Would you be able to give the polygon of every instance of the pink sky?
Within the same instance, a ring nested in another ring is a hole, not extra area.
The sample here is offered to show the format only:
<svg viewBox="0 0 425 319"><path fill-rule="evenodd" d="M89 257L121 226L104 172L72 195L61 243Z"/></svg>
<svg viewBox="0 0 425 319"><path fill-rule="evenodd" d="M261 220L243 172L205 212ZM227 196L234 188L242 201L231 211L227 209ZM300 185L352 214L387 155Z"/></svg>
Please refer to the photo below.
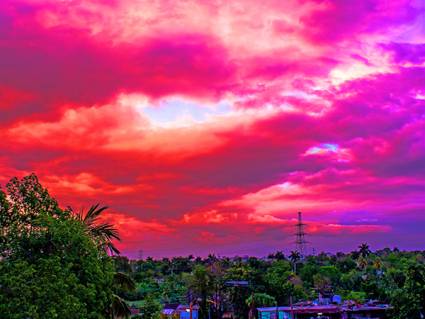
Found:
<svg viewBox="0 0 425 319"><path fill-rule="evenodd" d="M375 249L387 246L408 249L424 249L425 205L425 6L423 1L374 0L354 1L245 1L23 0L2 0L0 4L0 178L2 185L10 178L35 172L63 206L71 205L77 210L98 202L110 207L106 219L115 223L123 239L119 246L126 255L136 257L142 249L145 256L202 255L213 253L224 255L265 255L276 250L292 251L295 213L303 210L311 249L331 251L355 249L360 242L367 242Z"/></svg>

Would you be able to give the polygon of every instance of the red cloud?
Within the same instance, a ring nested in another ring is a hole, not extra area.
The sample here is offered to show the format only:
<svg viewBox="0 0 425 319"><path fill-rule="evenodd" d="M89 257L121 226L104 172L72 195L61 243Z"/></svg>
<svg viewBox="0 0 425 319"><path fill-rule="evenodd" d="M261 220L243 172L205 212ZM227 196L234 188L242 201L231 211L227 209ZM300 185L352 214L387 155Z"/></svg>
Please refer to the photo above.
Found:
<svg viewBox="0 0 425 319"><path fill-rule="evenodd" d="M254 253L261 255L276 249L292 249L294 214L299 210L305 212L308 231L321 248L350 249L365 239L378 246L397 243L399 247L418 248L423 238L421 230L425 173L424 68L421 48L422 34L416 19L423 8L401 1L370 1L359 3L327 1L237 1L220 5L207 1L184 1L171 6L165 1L153 3L126 0L70 2L21 0L0 2L0 123L0 178L3 183L10 177L36 172L61 203L79 208L99 202L112 207L107 219L116 224L124 239L121 245L125 253L135 257L140 248L155 256L211 252L234 254Z"/></svg>

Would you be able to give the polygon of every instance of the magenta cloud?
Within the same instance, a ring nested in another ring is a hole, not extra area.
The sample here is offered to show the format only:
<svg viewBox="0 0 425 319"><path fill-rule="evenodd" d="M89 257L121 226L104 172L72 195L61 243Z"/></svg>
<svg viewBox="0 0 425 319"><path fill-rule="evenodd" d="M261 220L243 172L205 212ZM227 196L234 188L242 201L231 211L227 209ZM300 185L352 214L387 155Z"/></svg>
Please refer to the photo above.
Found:
<svg viewBox="0 0 425 319"><path fill-rule="evenodd" d="M297 211L303 211L312 250L350 250L366 240L374 249L386 246L423 250L425 159L425 31L423 24L425 8L419 1L234 1L230 2L188 1L171 4L167 1L71 1L5 0L0 5L0 153L0 178L2 185L10 178L34 172L64 206L70 205L77 209L99 202L111 207L106 219L116 224L123 238L120 248L129 256L137 256L139 249L152 256L217 253L266 255L273 250L293 250L293 226Z"/></svg>

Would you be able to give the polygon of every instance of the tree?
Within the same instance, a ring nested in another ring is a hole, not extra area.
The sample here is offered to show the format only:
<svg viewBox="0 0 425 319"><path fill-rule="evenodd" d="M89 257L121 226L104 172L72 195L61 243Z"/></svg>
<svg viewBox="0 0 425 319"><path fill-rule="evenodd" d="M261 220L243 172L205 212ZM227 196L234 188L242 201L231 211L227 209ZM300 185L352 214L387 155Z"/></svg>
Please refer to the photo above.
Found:
<svg viewBox="0 0 425 319"><path fill-rule="evenodd" d="M42 226L38 223L41 216L49 216L58 219L64 219L69 217L69 211L60 209L58 204L55 199L50 196L47 189L43 188L34 173L21 179L13 178L6 184L6 193L0 188L0 256L6 257L14 253L18 246L19 241L23 234L28 234L34 231L39 231Z"/></svg>
<svg viewBox="0 0 425 319"><path fill-rule="evenodd" d="M425 265L421 264L410 264L406 270L407 276L403 287L395 290L392 296L392 304L394 308L394 318L398 319L413 318L425 318Z"/></svg>
<svg viewBox="0 0 425 319"><path fill-rule="evenodd" d="M363 243L359 246L359 250L358 253L364 258L365 258L371 254L371 251L368 245L369 244Z"/></svg>
<svg viewBox="0 0 425 319"><path fill-rule="evenodd" d="M373 268L379 273L380 273L382 268L383 268L383 264L381 258L377 257L374 261L373 264Z"/></svg>
<svg viewBox="0 0 425 319"><path fill-rule="evenodd" d="M290 256L289 254L289 258L291 261L293 266L293 270L295 274L296 273L297 267L297 263L301 260L301 256L299 252L295 251L291 251Z"/></svg>
<svg viewBox="0 0 425 319"><path fill-rule="evenodd" d="M161 295L161 299L166 303L185 303L186 299L187 291L186 286L183 279L181 274L174 274L166 277L163 282L160 286Z"/></svg>
<svg viewBox="0 0 425 319"><path fill-rule="evenodd" d="M289 299L290 291L291 287L288 280L292 274L291 267L289 263L285 261L275 261L267 270L264 275L264 279L266 284L266 292L277 300L278 303L282 304L286 303Z"/></svg>
<svg viewBox="0 0 425 319"><path fill-rule="evenodd" d="M135 290L136 286L135 282L130 278L127 274L119 272L115 272L113 276L113 287L114 293L112 297L113 298L111 306L111 312L114 318L123 318L128 317L131 313L130 309L126 302L119 296L119 292L129 292Z"/></svg>
<svg viewBox="0 0 425 319"><path fill-rule="evenodd" d="M47 216L39 225L43 226L42 230L24 234L23 233L17 245L21 247L16 252L0 262L0 312L3 319L31 318L35 319L48 318L103 318L110 315L109 310L113 295L112 290L113 272L112 263L107 259L102 258L98 250L79 223L71 220L58 220Z"/></svg>
<svg viewBox="0 0 425 319"><path fill-rule="evenodd" d="M339 286L341 278L341 274L339 270L336 266L321 266L318 271L313 277L314 287L322 296L326 297L330 297L335 289L335 288Z"/></svg>
<svg viewBox="0 0 425 319"><path fill-rule="evenodd" d="M143 319L158 319L160 318L160 314L162 307L161 303L156 299L150 296L146 298L145 298L139 308L141 312L141 315Z"/></svg>
<svg viewBox="0 0 425 319"><path fill-rule="evenodd" d="M254 281L256 273L255 269L252 269L252 267L246 263L242 262L241 258L238 258L232 262L230 268L229 266L224 277L225 281L230 281L234 280L239 281L246 281L249 283L248 286L231 286L226 288L227 298L228 302L231 304L231 308L234 312L236 318L246 318L246 314L248 313L249 309L245 301L249 297L254 285Z"/></svg>
<svg viewBox="0 0 425 319"><path fill-rule="evenodd" d="M36 176L33 174L22 179L13 178L6 186L7 192L0 190L0 257L0 311L2 318L88 318L123 317L128 315L128 308L121 298L114 294L114 284L120 283L122 287L131 288L131 283L122 275L114 273L111 260L99 243L107 244L107 239L119 237L117 233L112 232L112 236L102 235L102 230L111 231L112 225L95 225L96 217L100 215L98 206L94 206L85 222L74 217L70 210L62 210L56 201L39 182Z"/></svg>
<svg viewBox="0 0 425 319"><path fill-rule="evenodd" d="M324 277L329 278L330 281L333 286L335 286L339 285L340 280L341 276L341 272L339 270L336 266L322 266L318 269L318 273Z"/></svg>
<svg viewBox="0 0 425 319"><path fill-rule="evenodd" d="M360 270L365 270L368 265L368 260L364 257L361 255L360 256L357 260L357 265Z"/></svg>
<svg viewBox="0 0 425 319"><path fill-rule="evenodd" d="M255 305L256 306L272 306L276 304L276 299L272 296L269 295L265 293L252 293L246 300L247 305L251 305L253 302Z"/></svg>
<svg viewBox="0 0 425 319"><path fill-rule="evenodd" d="M100 206L100 204L96 204L91 206L87 212L81 211L78 213L73 215L76 220L81 223L85 229L87 234L93 241L98 248L106 253L115 254L119 255L119 251L113 243L113 240L121 241L117 229L112 224L101 221L101 214L109 207L105 206ZM118 292L127 292L135 289L135 282L128 276L121 272L116 272L114 275L114 290L115 292L112 297L111 310L112 316L118 318L122 318L130 316L131 312L127 304L118 294Z"/></svg>
<svg viewBox="0 0 425 319"><path fill-rule="evenodd" d="M263 306L273 306L277 304L275 298L265 293L253 293L246 299L246 303L249 307L250 308L249 315L249 319L255 318L255 311L256 307Z"/></svg>
<svg viewBox="0 0 425 319"><path fill-rule="evenodd" d="M207 318L208 309L207 304L207 299L211 294L213 290L212 280L211 275L206 267L202 265L196 265L193 270L191 274L187 278L187 284L189 289L195 296L191 298L191 302L197 299L193 298L196 297L200 299L200 318L203 319Z"/></svg>
<svg viewBox="0 0 425 319"><path fill-rule="evenodd" d="M269 259L284 260L285 260L285 256L283 252L281 251L277 251L277 252L273 254L274 253L269 254L268 257Z"/></svg>
<svg viewBox="0 0 425 319"><path fill-rule="evenodd" d="M96 204L91 206L87 212L81 211L73 217L84 227L87 234L92 240L98 248L106 253L115 254L119 255L120 253L113 243L113 240L121 241L117 229L112 224L101 221L101 213L105 211L108 207L106 206L100 206L100 204ZM135 282L128 276L125 273L119 272L114 273L113 288L114 292L111 303L110 312L114 318L126 318L131 315L131 311L128 305L118 293L133 291L135 288Z"/></svg>
<svg viewBox="0 0 425 319"><path fill-rule="evenodd" d="M333 289L332 284L330 278L327 277L322 275L323 274L317 273L319 274L314 275L314 288L323 296L328 297L332 295Z"/></svg>
<svg viewBox="0 0 425 319"><path fill-rule="evenodd" d="M343 297L347 300L352 300L358 303L363 303L366 299L366 294L365 292L351 291L350 291Z"/></svg>

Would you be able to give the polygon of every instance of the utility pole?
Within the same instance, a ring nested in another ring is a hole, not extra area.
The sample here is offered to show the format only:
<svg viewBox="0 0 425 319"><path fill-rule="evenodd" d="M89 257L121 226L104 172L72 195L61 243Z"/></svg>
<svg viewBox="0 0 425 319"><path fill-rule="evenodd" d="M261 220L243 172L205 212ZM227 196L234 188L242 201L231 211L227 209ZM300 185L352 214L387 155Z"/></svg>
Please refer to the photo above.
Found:
<svg viewBox="0 0 425 319"><path fill-rule="evenodd" d="M302 213L298 211L298 221L296 225L296 242L295 240L296 247L296 251L300 254L301 258L304 258L306 253L306 249L307 241L305 240L305 236L306 234L304 229L306 225L302 221Z"/></svg>

